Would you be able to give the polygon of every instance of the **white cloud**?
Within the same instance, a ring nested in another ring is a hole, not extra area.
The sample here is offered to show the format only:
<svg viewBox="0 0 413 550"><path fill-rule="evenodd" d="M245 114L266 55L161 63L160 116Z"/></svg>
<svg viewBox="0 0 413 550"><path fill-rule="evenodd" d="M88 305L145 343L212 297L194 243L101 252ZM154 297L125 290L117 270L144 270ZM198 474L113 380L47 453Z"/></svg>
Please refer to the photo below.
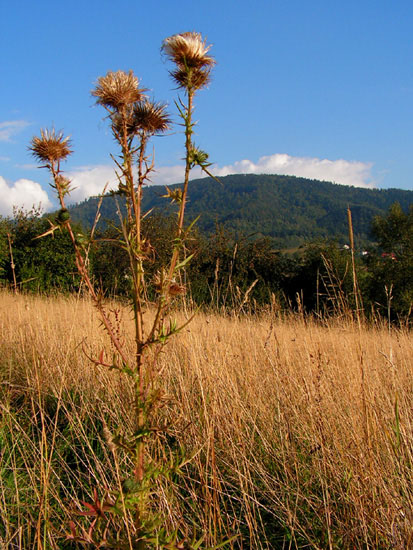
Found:
<svg viewBox="0 0 413 550"><path fill-rule="evenodd" d="M4 178L0 176L0 215L7 216L11 215L13 211L13 206L21 207L28 210L35 206L41 205L43 209L49 209L52 205L46 192L39 183L26 179L20 179L9 185Z"/></svg>
<svg viewBox="0 0 413 550"><path fill-rule="evenodd" d="M296 157L285 154L275 154L268 156L263 156L256 162L247 159L238 161L231 165L219 166L214 164L211 168L211 172L218 177L234 174L248 173L255 174L269 174L290 175L312 179L328 181L358 187L373 188L374 184L371 172L373 164L359 161L350 161L342 159L337 160L321 159L313 157ZM171 166L159 168L153 178L153 183L167 185L181 182L183 178L183 166ZM191 172L191 179L200 178L206 175L197 169Z"/></svg>
<svg viewBox="0 0 413 550"><path fill-rule="evenodd" d="M375 187L372 178L372 164L358 161L320 159L308 157L295 157L285 154L275 154L268 156L263 156L256 162L247 159L238 161L231 165L219 166L215 165L210 168L214 175L221 176L240 173L293 175L313 179L331 181L341 184L369 188ZM10 184L0 175L0 215L12 215L13 206L23 207L29 209L34 205L41 203L43 209L47 210L51 208L52 204L46 192L38 182L22 178ZM80 167L68 173L74 189L68 199L69 203L80 202L90 197L101 194L106 184L108 184L107 190L116 189L119 184L113 166L109 165L99 165L88 167ZM184 175L184 165L158 167L152 174L151 183L161 185L169 185L182 182ZM199 169L191 171L191 180L203 176Z"/></svg>
<svg viewBox="0 0 413 550"><path fill-rule="evenodd" d="M275 154L268 156L263 156L256 162L247 159L238 161L231 165L219 166L214 164L211 168L211 172L218 177L238 173L291 175L313 179L329 181L345 185L352 185L358 187L373 188L374 184L371 172L373 164L357 161L320 159L309 157L296 157L285 154ZM108 182L108 190L117 188L118 183L114 168L108 164L89 167L80 167L68 173L74 188L70 196L70 202L80 202L91 196L102 194L104 187ZM169 185L182 182L184 177L184 169L183 165L157 167L151 175L151 183L159 185ZM191 173L191 180L205 176L197 167Z"/></svg>
<svg viewBox="0 0 413 550"><path fill-rule="evenodd" d="M89 167L80 167L66 174L70 178L73 189L67 202L74 203L80 202L91 196L95 196L101 194L106 184L108 184L107 191L117 189L118 185L118 180L114 168L109 165L100 165ZM153 171L151 175L150 183L157 185L169 185L182 182L184 175L184 166L176 165L177 166L160 167ZM191 174L191 179L202 177L200 170L193 170Z"/></svg>
<svg viewBox="0 0 413 550"><path fill-rule="evenodd" d="M18 133L29 125L30 123L26 121L22 120L15 120L13 121L8 121L0 122L0 141L9 142L14 135Z"/></svg>
<svg viewBox="0 0 413 550"><path fill-rule="evenodd" d="M95 196L102 193L106 184L108 184L107 191L116 189L118 185L118 181L113 167L109 165L96 165L98 166L87 167L79 167L74 170L69 172L65 175L71 179L73 190L68 198L69 203L80 202L91 196Z"/></svg>
<svg viewBox="0 0 413 550"><path fill-rule="evenodd" d="M151 179L151 183L158 185L170 185L183 182L184 178L184 169L185 169L183 165L177 165L173 166L164 166L156 168L156 171L153 172ZM194 179L202 177L202 173L199 169L195 169L191 171L191 179Z"/></svg>
<svg viewBox="0 0 413 550"><path fill-rule="evenodd" d="M313 179L329 181L345 185L350 185L358 187L374 187L371 174L372 164L358 161L350 161L342 159L336 160L322 159L311 157L296 157L285 154L276 154L268 156L262 156L256 163L250 160L243 160L235 162L233 165L229 165L213 170L213 173L219 176L240 173L269 174L291 175Z"/></svg>

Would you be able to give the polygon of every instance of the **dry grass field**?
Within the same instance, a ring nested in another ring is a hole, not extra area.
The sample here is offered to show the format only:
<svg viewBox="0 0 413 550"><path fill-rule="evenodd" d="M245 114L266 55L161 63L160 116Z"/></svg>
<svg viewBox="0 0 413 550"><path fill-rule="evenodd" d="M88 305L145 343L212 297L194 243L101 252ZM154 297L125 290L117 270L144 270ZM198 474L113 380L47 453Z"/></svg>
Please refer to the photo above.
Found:
<svg viewBox="0 0 413 550"><path fill-rule="evenodd" d="M198 313L189 326L168 344L160 358L166 396L162 419L173 419L173 432L159 444L159 452L184 446L194 457L185 467L185 484L175 485L169 497L161 480L153 504L166 510L172 524L206 533L206 545L238 533L233 548L406 549L413 548L413 335L406 330L376 325L359 329L352 321L335 320L320 322L292 315L232 316ZM121 484L126 459L109 445L113 427L129 424L132 393L127 378L93 366L84 354L112 353L88 299L17 296L4 292L0 294L0 472L0 549L75 548L65 540L70 520L85 521L77 515L96 487L99 495ZM113 303L113 319L120 317L128 323L130 309ZM126 341L134 336L132 331L122 336Z"/></svg>

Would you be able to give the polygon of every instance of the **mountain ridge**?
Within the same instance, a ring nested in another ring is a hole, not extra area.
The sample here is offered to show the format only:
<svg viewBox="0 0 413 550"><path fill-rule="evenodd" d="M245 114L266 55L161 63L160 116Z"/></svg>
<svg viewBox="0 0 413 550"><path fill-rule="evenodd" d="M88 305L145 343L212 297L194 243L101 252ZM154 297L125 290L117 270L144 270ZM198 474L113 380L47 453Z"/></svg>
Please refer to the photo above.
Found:
<svg viewBox="0 0 413 550"><path fill-rule="evenodd" d="M238 235L268 236L274 241L274 245L280 247L296 246L319 239L330 238L345 242L348 234L347 219L347 205L352 209L354 232L358 244L363 245L371 242L370 231L371 223L375 215L385 215L392 203L398 201L405 210L413 203L413 191L397 189L371 189L342 185L335 183L292 176L244 174L235 174L220 178L221 184L210 178L191 180L186 214L188 223L200 215L197 225L200 231L210 235L218 224ZM148 186L144 188L143 210L153 209L155 213L169 215L176 210L165 197L165 186ZM93 197L70 208L72 218L85 226L91 226L95 216L98 198ZM114 196L105 196L101 208L102 220L116 221L116 202ZM168 185L172 190L182 184Z"/></svg>

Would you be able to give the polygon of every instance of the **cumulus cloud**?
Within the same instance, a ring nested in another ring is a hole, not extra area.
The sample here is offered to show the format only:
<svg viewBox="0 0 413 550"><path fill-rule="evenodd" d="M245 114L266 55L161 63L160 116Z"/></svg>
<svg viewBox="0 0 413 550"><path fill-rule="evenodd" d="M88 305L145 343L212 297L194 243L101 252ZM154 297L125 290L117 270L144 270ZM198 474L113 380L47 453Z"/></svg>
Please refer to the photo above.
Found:
<svg viewBox="0 0 413 550"><path fill-rule="evenodd" d="M68 198L68 203L76 203L84 200L91 196L96 196L102 193L106 184L107 186L107 191L117 189L118 185L118 180L114 168L109 165L101 165L89 167L80 167L66 174L70 179L72 184L73 190ZM181 164L176 166L160 167L151 173L151 177L149 183L155 185L169 185L182 182L184 175L184 168ZM194 169L191 174L192 179L202 177L200 169Z"/></svg>
<svg viewBox="0 0 413 550"><path fill-rule="evenodd" d="M256 162L249 160L244 160L238 161L233 164L217 168L213 173L219 176L222 176L239 173L270 174L291 175L313 179L329 181L345 185L350 185L358 187L365 187L369 188L374 187L371 174L372 164L358 161L350 161L342 159L336 160L322 159L311 157L296 157L285 154L276 154L268 156L263 156Z"/></svg>
<svg viewBox="0 0 413 550"><path fill-rule="evenodd" d="M102 193L107 184L107 191L113 190L117 188L118 184L117 176L113 167L109 165L96 165L98 166L87 167L80 167L66 174L71 180L73 189L68 198L68 203L76 203L84 200L91 196L95 196Z"/></svg>
<svg viewBox="0 0 413 550"><path fill-rule="evenodd" d="M184 178L184 165L176 165L174 166L170 166L158 167L151 177L151 183L155 185L170 185L183 182ZM190 176L192 180L193 179L201 178L206 176L199 167L195 167L191 172Z"/></svg>
<svg viewBox="0 0 413 550"><path fill-rule="evenodd" d="M296 157L285 154L275 154L268 156L263 156L255 162L247 159L235 162L234 164L222 166L214 165L211 170L214 175L221 176L240 173L293 175L300 177L329 181L345 185L369 188L375 187L372 177L372 163L357 161L320 159L312 157ZM74 188L70 196L70 202L81 202L89 197L101 194L106 184L108 184L108 190L117 188L118 183L114 168L108 164L88 167L80 167L68 173ZM179 165L157 167L151 175L151 183L157 185L169 185L182 182L184 175L184 167ZM191 173L191 179L200 178L206 175L197 167Z"/></svg>
<svg viewBox="0 0 413 550"><path fill-rule="evenodd" d="M28 126L30 123L26 121L22 120L16 120L12 121L8 121L0 122L0 141L7 142L11 141L11 138L16 134Z"/></svg>
<svg viewBox="0 0 413 550"><path fill-rule="evenodd" d="M20 179L9 185L4 178L0 176L0 215L7 216L12 215L14 205L28 210L35 206L41 205L42 208L46 210L51 208L52 204L46 192L38 182L26 179Z"/></svg>
<svg viewBox="0 0 413 550"><path fill-rule="evenodd" d="M223 166L213 165L211 172L218 177L234 174L270 174L289 175L333 182L345 185L351 185L357 187L371 188L375 186L372 177L372 163L357 161L320 159L313 157L296 157L285 154L276 154L268 156L263 156L256 162L247 159L238 161L233 164ZM166 185L181 182L183 178L183 171L182 166L160 167L153 178L153 183ZM206 175L197 169L191 172L191 179L200 178Z"/></svg>

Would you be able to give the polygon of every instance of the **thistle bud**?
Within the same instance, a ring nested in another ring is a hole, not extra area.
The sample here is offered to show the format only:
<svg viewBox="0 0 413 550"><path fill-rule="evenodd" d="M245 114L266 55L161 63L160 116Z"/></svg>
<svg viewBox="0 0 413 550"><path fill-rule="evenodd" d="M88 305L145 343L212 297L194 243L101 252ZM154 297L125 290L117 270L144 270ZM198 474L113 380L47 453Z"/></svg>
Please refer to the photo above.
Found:
<svg viewBox="0 0 413 550"><path fill-rule="evenodd" d="M57 216L57 221L61 224L63 224L70 220L70 214L68 210L64 208L60 210Z"/></svg>

